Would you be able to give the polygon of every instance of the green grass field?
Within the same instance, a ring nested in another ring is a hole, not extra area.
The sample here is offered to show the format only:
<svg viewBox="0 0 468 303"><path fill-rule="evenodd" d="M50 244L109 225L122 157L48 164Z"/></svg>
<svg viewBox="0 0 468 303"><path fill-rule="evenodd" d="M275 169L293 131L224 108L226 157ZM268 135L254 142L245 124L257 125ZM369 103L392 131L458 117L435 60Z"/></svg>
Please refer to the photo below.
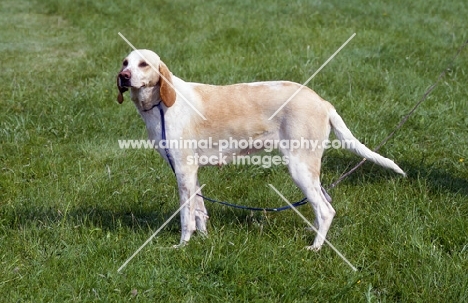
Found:
<svg viewBox="0 0 468 303"><path fill-rule="evenodd" d="M179 241L179 219L175 219L119 273L116 272L124 262L178 207L176 182L168 165L152 150L119 150L118 139L146 139L145 127L130 101L117 105L115 79L123 58L132 50L118 35L119 31L137 47L155 50L177 76L188 81L218 84L280 79L304 82L355 32L356 37L307 85L335 105L355 136L372 149L389 134L451 61L459 47L468 39L468 6L465 0L443 1L291 1L144 1L3 0L0 4L1 93L0 102L0 302L248 302L468 302L468 48L463 51L431 95L379 153L395 160L408 174L407 179L368 163L330 192L337 214L327 237L359 271L355 272L327 245L318 254L304 249L316 236L294 212L252 213L210 204L209 238L195 236L187 247L177 250L169 248ZM291 202L303 198L284 167L231 166L202 168L199 175L207 196L252 206L273 207L285 204L266 184L274 184ZM327 186L361 159L343 150L328 150L323 160L322 183ZM312 221L314 216L308 205L298 209Z"/></svg>

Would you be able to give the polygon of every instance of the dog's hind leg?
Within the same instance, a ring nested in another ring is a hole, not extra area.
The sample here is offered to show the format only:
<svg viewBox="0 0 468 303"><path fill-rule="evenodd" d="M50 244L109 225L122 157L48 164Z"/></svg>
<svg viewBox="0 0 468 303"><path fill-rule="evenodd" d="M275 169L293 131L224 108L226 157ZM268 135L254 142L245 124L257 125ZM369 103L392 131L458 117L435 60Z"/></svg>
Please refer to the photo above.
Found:
<svg viewBox="0 0 468 303"><path fill-rule="evenodd" d="M307 198L315 213L315 226L317 229L318 233L312 245L307 247L307 249L314 250L319 250L323 244L335 214L335 211L332 206L327 200L321 188L320 179L320 175L321 157L313 156L309 153L308 155L305 151L299 151L295 154L289 153L289 162L288 167L291 175L296 185L300 188Z"/></svg>

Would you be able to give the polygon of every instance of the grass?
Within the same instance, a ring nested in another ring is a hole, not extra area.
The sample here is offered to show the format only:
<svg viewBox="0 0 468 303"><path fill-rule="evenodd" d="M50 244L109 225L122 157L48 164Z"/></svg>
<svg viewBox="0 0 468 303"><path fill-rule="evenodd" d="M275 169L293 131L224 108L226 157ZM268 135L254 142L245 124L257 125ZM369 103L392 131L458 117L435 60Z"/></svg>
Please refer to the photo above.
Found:
<svg viewBox="0 0 468 303"><path fill-rule="evenodd" d="M394 159L409 174L406 179L367 163L331 192L337 215L327 238L359 269L355 273L327 246L317 254L302 249L315 237L295 213L266 214L245 212L210 204L209 238L194 237L189 246L180 250L167 249L179 239L179 224L176 219L119 274L115 271L177 208L177 188L169 166L152 150L118 150L118 140L146 138L144 125L130 102L116 105L115 77L123 57L131 50L116 33L122 32L136 47L154 49L177 76L190 81L219 84L282 79L303 82L355 31L357 36L308 85L335 105L355 135L370 147L376 146L394 127L446 67L460 45L466 40L468 7L464 1L365 2L361 1L295 1L288 3L269 1L164 1L138 4L134 1L5 1L0 4L0 41L3 89L0 93L0 283L1 302L57 302L178 301L391 302L464 302L468 300L468 191L467 146L467 49L458 57L441 83L398 134L381 149L382 154ZM266 184L272 183L291 201L302 197L282 166L270 168L225 166L200 170L201 183L206 183L206 195L247 205L272 207L284 204ZM323 184L329 184L360 159L346 152L332 149L324 156ZM309 206L299 209L309 218L314 218Z"/></svg>

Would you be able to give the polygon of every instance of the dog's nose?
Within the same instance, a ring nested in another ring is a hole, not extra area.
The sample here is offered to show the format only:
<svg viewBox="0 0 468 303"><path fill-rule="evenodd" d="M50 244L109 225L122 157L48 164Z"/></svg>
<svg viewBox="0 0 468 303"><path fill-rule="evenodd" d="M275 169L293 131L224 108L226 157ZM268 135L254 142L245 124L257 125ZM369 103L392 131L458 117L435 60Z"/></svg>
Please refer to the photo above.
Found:
<svg viewBox="0 0 468 303"><path fill-rule="evenodd" d="M131 74L130 70L125 70L119 73L119 77L124 80L129 80L131 78Z"/></svg>

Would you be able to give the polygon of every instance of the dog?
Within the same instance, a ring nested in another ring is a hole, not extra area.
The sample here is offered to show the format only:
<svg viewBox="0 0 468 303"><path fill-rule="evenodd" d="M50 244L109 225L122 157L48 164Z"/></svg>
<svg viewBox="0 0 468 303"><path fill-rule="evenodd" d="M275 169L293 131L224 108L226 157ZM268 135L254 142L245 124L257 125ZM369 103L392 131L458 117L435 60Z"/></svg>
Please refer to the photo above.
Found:
<svg viewBox="0 0 468 303"><path fill-rule="evenodd" d="M349 142L345 147L356 154L384 167L389 168L400 174L405 175L402 169L392 161L372 151L355 138L333 106L312 90L297 83L286 81L272 81L236 84L221 86L187 82L173 75L157 54L150 50L133 50L123 61L121 69L117 76L118 102L123 103L123 93L129 90L131 98L146 126L149 139L162 143L163 127L167 133L167 141L180 139L221 141L226 140L249 140L262 143L275 141L284 142L295 140L312 140L316 142L327 142L332 129L339 140ZM286 161L291 177L307 198L315 213L315 226L318 232L312 244L306 248L318 251L322 246L335 214L328 195L321 187L320 178L320 171L323 148L291 148L292 145L280 144L278 148ZM219 146L194 146L170 149L168 153L162 144L156 144L155 148L165 160L171 164L176 175L181 206L200 189L197 177L197 171L202 164L187 159L205 156L215 160L205 165L223 164L238 155L246 155L263 149L250 146L244 147L233 144L221 151ZM202 196L194 196L181 211L181 236L179 246L186 245L195 231L207 234L206 224L208 216ZM162 117L166 122L162 126Z"/></svg>

